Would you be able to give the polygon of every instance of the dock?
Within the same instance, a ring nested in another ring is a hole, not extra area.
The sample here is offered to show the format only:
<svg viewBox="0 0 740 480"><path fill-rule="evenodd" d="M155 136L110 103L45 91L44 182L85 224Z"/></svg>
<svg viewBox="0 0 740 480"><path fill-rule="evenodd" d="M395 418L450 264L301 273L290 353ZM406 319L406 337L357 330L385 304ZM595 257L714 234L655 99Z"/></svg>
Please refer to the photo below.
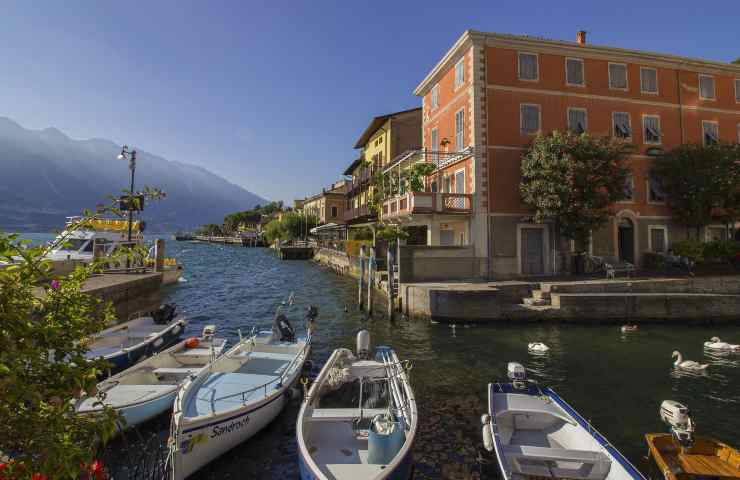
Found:
<svg viewBox="0 0 740 480"><path fill-rule="evenodd" d="M245 247L265 247L264 243L259 237L223 236L201 236L197 235L193 237L193 241L199 242L210 243L224 244L239 245Z"/></svg>
<svg viewBox="0 0 740 480"><path fill-rule="evenodd" d="M313 250L314 250L312 246L307 246L287 245L285 246L278 246L277 249L278 257L282 260L307 260L313 258Z"/></svg>

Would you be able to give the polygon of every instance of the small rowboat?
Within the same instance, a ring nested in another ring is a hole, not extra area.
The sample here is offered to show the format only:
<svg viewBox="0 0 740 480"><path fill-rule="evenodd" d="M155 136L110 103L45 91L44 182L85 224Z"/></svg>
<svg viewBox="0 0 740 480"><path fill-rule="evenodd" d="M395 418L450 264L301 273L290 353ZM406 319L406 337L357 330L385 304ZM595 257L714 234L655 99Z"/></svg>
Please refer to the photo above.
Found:
<svg viewBox="0 0 740 480"><path fill-rule="evenodd" d="M740 480L740 452L733 448L717 440L702 437L694 438L694 425L690 418L688 408L678 402L667 400L661 404L660 415L664 422L671 426L671 433L656 434L652 433L645 435L649 450L649 457L653 459L653 464L665 480L721 479L730 480Z"/></svg>
<svg viewBox="0 0 740 480"><path fill-rule="evenodd" d="M612 445L569 405L552 390L525 380L526 374L523 365L513 362L508 365L509 382L489 384L489 413L481 416L484 448L491 452L495 451L503 480L546 479L593 480L645 480L641 473Z"/></svg>
<svg viewBox="0 0 740 480"><path fill-rule="evenodd" d="M167 348L177 341L187 325L187 320L182 316L175 316L175 305L164 305L158 310L147 316L142 316L104 330L90 338L88 344L89 350L85 356L90 359L99 359L107 361L110 365L107 375L114 375L130 367L141 360Z"/></svg>
<svg viewBox="0 0 740 480"><path fill-rule="evenodd" d="M408 479L412 471L412 448L417 430L418 411L406 371L408 366L400 362L395 352L390 347L377 347L371 359L368 331L358 332L358 349L356 357L350 350L341 348L334 351L312 386L300 410L297 422L300 480L357 480Z"/></svg>
<svg viewBox="0 0 740 480"><path fill-rule="evenodd" d="M97 389L105 394L102 404L98 397L88 397L82 399L74 406L78 414L88 414L102 411L104 405L114 408L123 420L119 428L129 428L140 424L172 408L173 403L179 389L187 379L212 363L225 350L226 340L221 338L214 338L215 326L206 326L201 337L187 339L99 383Z"/></svg>

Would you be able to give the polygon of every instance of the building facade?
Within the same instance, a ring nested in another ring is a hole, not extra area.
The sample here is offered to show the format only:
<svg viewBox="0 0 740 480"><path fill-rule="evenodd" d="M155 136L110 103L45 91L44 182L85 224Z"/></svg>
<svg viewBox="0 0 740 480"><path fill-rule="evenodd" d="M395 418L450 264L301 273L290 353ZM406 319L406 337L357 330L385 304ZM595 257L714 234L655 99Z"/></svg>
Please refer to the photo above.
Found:
<svg viewBox="0 0 740 480"><path fill-rule="evenodd" d="M332 224L344 224L344 219L345 197L347 190L347 181L341 180L322 190L322 192L305 199L302 204L302 211L308 215L312 215L316 217L319 225Z"/></svg>
<svg viewBox="0 0 740 480"><path fill-rule="evenodd" d="M422 98L423 110L421 160L434 162L438 167L426 180L426 192L392 200L382 214L391 221L394 217L391 207L403 212L406 223L427 223L429 245L442 245L451 240L474 247L478 276L492 278L548 274L562 270L564 257L558 253L570 247L556 237L549 225L532 223L531 212L522 204L519 193L521 155L536 134L570 130L600 136L621 136L638 147L628 161L633 174L625 187L630 198L613 206L613 216L605 228L593 233L587 249L594 255L611 256L640 265L644 252L665 252L673 242L687 238L686 228L672 223L659 180L650 178L649 172L653 156L683 143L725 141L740 142L740 66L654 53L588 45L585 32L578 32L577 42L555 41L529 37L466 31L413 92ZM705 233L707 239L722 235L723 225L708 226Z"/></svg>

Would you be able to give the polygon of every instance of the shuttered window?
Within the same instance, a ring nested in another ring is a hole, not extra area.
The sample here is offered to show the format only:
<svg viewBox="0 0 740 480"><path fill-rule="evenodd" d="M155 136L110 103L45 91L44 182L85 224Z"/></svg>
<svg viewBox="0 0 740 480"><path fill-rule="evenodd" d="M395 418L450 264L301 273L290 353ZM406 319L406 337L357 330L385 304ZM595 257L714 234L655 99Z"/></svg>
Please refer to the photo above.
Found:
<svg viewBox="0 0 740 480"><path fill-rule="evenodd" d="M437 108L438 106L438 98L439 90L438 85L436 85L432 88L431 95L431 109L433 110Z"/></svg>
<svg viewBox="0 0 740 480"><path fill-rule="evenodd" d="M611 64L611 62L608 66L609 76L609 84L610 88L615 89L628 89L627 74L627 66L623 64Z"/></svg>
<svg viewBox="0 0 740 480"><path fill-rule="evenodd" d="M625 181L624 190L624 195L625 197L623 201L634 201L634 194L635 186L634 177L630 174Z"/></svg>
<svg viewBox="0 0 740 480"><path fill-rule="evenodd" d="M630 117L629 113L625 112L613 112L612 116L613 120L613 128L614 136L621 138L631 138L631 126Z"/></svg>
<svg viewBox="0 0 740 480"><path fill-rule="evenodd" d="M437 164L438 158L438 153L439 148L438 143L438 130L435 128L431 129L430 138L430 145L432 152L432 161Z"/></svg>
<svg viewBox="0 0 740 480"><path fill-rule="evenodd" d="M717 122L709 121L703 121L702 123L703 141L705 145L717 144L719 141L719 128Z"/></svg>
<svg viewBox="0 0 740 480"><path fill-rule="evenodd" d="M699 94L701 99L711 100L715 100L715 86L714 77L709 76L705 75L699 75Z"/></svg>
<svg viewBox="0 0 740 480"><path fill-rule="evenodd" d="M455 118L455 128L456 150L460 151L465 148L464 143L464 110L461 110L456 113Z"/></svg>
<svg viewBox="0 0 740 480"><path fill-rule="evenodd" d="M660 116L649 115L643 116L644 143L649 144L661 144Z"/></svg>
<svg viewBox="0 0 740 480"><path fill-rule="evenodd" d="M587 112L585 109L575 108L568 108L568 129L572 132L577 134L581 134L585 132L587 128Z"/></svg>
<svg viewBox="0 0 740 480"><path fill-rule="evenodd" d="M584 86L584 67L583 60L579 59L567 58L566 61L566 83L569 85Z"/></svg>
<svg viewBox="0 0 740 480"><path fill-rule="evenodd" d="M464 59L460 59L455 66L455 75L454 86L457 87L461 86L465 82L464 75Z"/></svg>
<svg viewBox="0 0 740 480"><path fill-rule="evenodd" d="M527 53L518 53L518 78L522 80L538 80L539 77L538 72L538 55Z"/></svg>
<svg viewBox="0 0 740 480"><path fill-rule="evenodd" d="M654 227L649 229L650 231L650 245L652 252L657 253L664 253L666 250L666 232L665 228L661 227Z"/></svg>
<svg viewBox="0 0 740 480"><path fill-rule="evenodd" d="M524 134L535 134L540 131L540 108L538 105L524 104L520 106L520 122L521 132Z"/></svg>
<svg viewBox="0 0 740 480"><path fill-rule="evenodd" d="M662 181L657 177L651 173L648 178L648 201L651 203L661 203L665 202L665 196L663 188Z"/></svg>
<svg viewBox="0 0 740 480"><path fill-rule="evenodd" d="M641 93L647 93L654 94L658 93L657 70L653 68L647 68L643 67L640 69L641 83Z"/></svg>

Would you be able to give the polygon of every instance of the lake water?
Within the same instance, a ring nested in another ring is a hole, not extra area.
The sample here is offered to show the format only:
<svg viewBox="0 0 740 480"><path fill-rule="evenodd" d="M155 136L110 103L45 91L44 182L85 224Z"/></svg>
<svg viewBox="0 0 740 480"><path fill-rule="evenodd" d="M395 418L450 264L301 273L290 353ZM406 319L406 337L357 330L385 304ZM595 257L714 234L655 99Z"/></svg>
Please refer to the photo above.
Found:
<svg viewBox="0 0 740 480"><path fill-rule="evenodd" d="M731 343L740 343L740 326L707 327L671 325L642 327L636 333L622 334L617 326L556 325L552 324L455 326L382 317L368 319L356 309L356 283L308 261L280 261L267 250L167 241L168 256L176 256L185 266L185 281L165 290L165 300L177 303L190 317L189 333L198 334L205 324L217 324L220 334L237 340L239 328L247 334L253 325L269 326L277 304L292 291L296 295L295 320L309 303L319 307L319 315L313 352L314 374L337 346L354 348L354 337L359 328L369 329L373 343L393 345L401 358L413 360L412 381L420 412L420 427L414 451L416 478L491 478L496 471L482 447L479 416L486 411L486 386L489 381L505 378L507 361L522 362L531 378L551 387L585 417L642 471L646 472L644 433L665 430L657 415L661 400L675 399L690 406L698 431L740 448L740 355L712 356L703 351L703 342L716 335ZM273 424L193 477L205 479L246 478L298 478L295 425L299 403L295 400ZM165 442L169 418L165 416L113 443L107 451L110 462L129 467L155 452L154 444ZM707 374L678 373L672 368L671 351L679 349L685 358L710 363ZM527 342L542 341L552 347L548 355L538 356L527 354ZM119 469L117 479L132 475L130 469Z"/></svg>

